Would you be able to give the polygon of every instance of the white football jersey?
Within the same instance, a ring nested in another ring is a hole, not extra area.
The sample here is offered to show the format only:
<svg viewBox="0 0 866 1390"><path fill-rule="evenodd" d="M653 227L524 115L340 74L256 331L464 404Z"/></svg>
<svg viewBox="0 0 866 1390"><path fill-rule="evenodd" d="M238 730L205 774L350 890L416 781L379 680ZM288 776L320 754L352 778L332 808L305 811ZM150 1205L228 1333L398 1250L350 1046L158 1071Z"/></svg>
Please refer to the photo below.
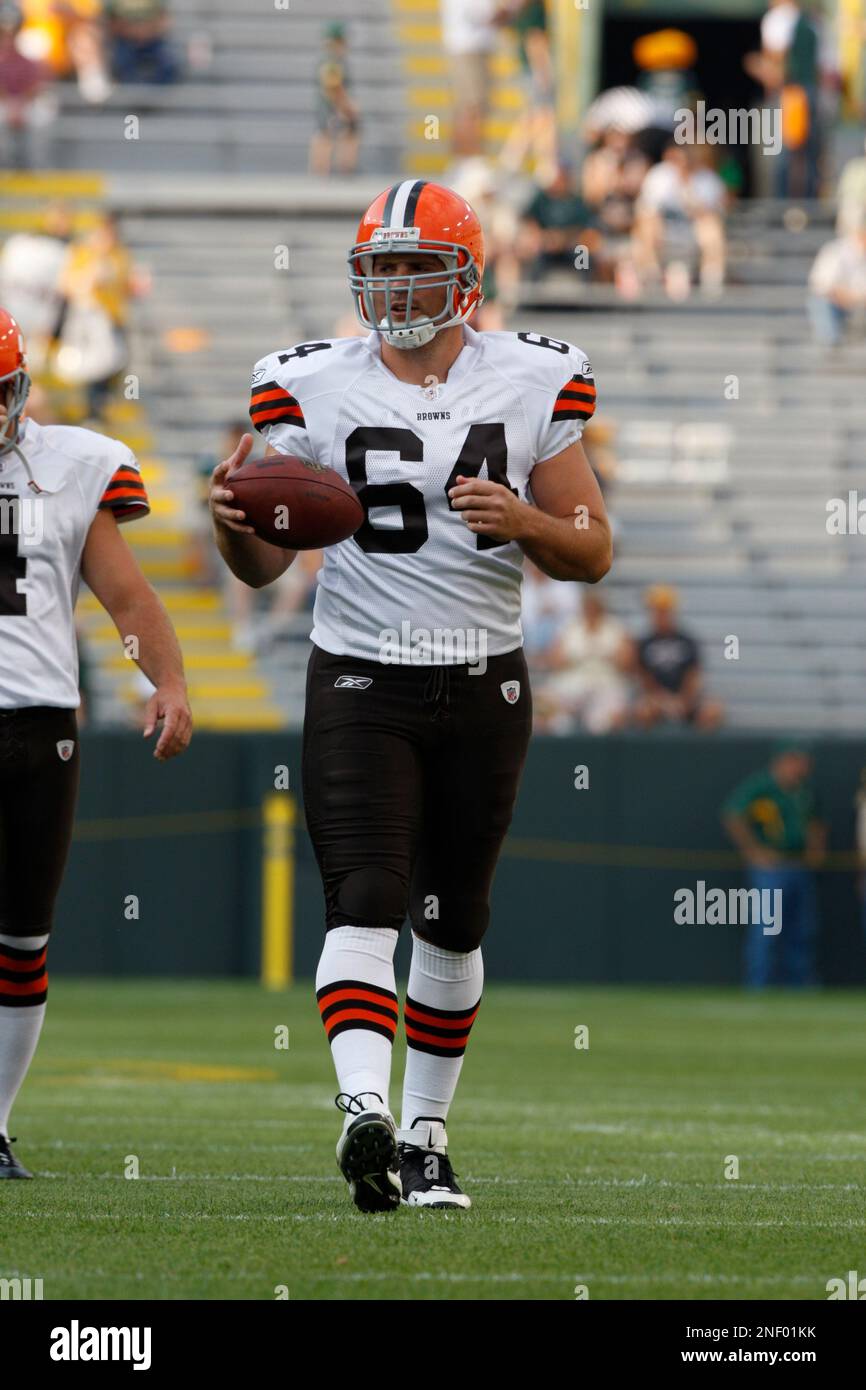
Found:
<svg viewBox="0 0 866 1390"><path fill-rule="evenodd" d="M73 615L79 583L81 557L88 532L99 508L110 508L119 521L148 514L149 506L136 459L125 444L85 429L62 426L41 426L28 419L20 432L18 444L28 463L29 474L15 450L0 454L0 709L37 706L79 707L77 646Z"/></svg>
<svg viewBox="0 0 866 1390"><path fill-rule="evenodd" d="M427 665L462 663L509 652L522 644L520 613L523 551L517 542L500 542L471 532L446 495L460 474L507 484L519 499L531 502L531 473L535 464L555 456L579 438L595 404L595 385L585 353L571 344L529 333L478 332L464 325L464 346L443 383L422 386L401 382L382 362L379 335L306 343L263 357L253 369L250 415L256 427L278 451L331 467L352 485L365 509L365 521L351 539L326 549L316 595L311 641L330 653L374 660Z"/></svg>

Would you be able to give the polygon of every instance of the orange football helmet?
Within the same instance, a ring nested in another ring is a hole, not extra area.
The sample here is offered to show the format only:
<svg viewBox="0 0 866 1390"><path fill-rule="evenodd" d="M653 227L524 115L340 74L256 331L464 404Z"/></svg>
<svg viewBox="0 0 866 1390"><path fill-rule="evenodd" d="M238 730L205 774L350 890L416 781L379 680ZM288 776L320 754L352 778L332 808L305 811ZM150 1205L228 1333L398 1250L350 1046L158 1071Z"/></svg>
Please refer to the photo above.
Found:
<svg viewBox="0 0 866 1390"><path fill-rule="evenodd" d="M361 218L356 241L348 257L350 286L357 316L364 328L380 332L394 347L413 348L429 342L441 329L465 322L483 300L484 238L476 212L464 198L444 186L422 180L405 180L380 193ZM414 256L424 254L443 267L396 278L371 274L375 255L400 251ZM446 287L445 305L435 316L412 319L412 299L417 289ZM408 300L402 322L396 322L392 313L392 299L397 293ZM385 314L381 321L376 320L372 292L385 294Z"/></svg>
<svg viewBox="0 0 866 1390"><path fill-rule="evenodd" d="M0 421L0 454L5 453L16 444L19 430L19 422L30 388L31 380L27 370L26 348L22 332L16 320L6 311L0 308L0 392L5 400L7 414Z"/></svg>

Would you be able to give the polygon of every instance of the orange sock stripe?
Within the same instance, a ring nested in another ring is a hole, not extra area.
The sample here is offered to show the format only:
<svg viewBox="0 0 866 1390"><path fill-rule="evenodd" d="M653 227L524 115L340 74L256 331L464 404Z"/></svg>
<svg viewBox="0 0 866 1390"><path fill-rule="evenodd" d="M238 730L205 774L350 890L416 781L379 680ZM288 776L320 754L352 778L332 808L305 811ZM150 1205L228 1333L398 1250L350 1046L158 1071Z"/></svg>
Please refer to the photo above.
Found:
<svg viewBox="0 0 866 1390"><path fill-rule="evenodd" d="M14 983L0 979L0 998L5 995L10 996L22 996L44 992L47 988L48 980L47 972L43 972L36 980L23 983Z"/></svg>
<svg viewBox="0 0 866 1390"><path fill-rule="evenodd" d="M406 1022L405 1029L407 1039L414 1041L426 1043L437 1047L449 1049L465 1049L469 1038L469 1032L453 1039L431 1034L425 1031L418 1030Z"/></svg>
<svg viewBox="0 0 866 1390"><path fill-rule="evenodd" d="M392 1036L396 1035L397 1027L396 1017L393 1021L388 1015L357 1008L346 1008L337 1011L326 1020L324 1026L329 1037L335 1026L351 1022L361 1022L374 1023L386 1029Z"/></svg>
<svg viewBox="0 0 866 1390"><path fill-rule="evenodd" d="M396 1021L398 1014L398 1005L388 995L360 988L346 988L328 993L324 993L318 1001L319 1008L322 1013L336 1003L344 1001L363 1001L377 1004L393 1013Z"/></svg>
<svg viewBox="0 0 866 1390"><path fill-rule="evenodd" d="M427 1024L439 1028L461 1030L468 1034L480 1008L480 1004L464 1016L451 1020L423 1012L407 1000L404 1009L404 1018L416 1023Z"/></svg>
<svg viewBox="0 0 866 1390"><path fill-rule="evenodd" d="M19 959L13 958L0 951L0 968L13 971L28 972L38 969L45 965L47 954L47 946L30 959Z"/></svg>

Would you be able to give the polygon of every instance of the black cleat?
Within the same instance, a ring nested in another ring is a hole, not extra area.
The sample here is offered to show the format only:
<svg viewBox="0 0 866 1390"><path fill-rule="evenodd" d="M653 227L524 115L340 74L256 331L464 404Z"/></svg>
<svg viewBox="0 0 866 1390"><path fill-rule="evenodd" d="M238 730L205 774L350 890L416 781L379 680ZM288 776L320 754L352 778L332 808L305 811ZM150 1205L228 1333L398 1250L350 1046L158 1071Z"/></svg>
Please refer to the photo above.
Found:
<svg viewBox="0 0 866 1390"><path fill-rule="evenodd" d="M336 1151L338 1166L349 1184L351 1196L359 1210L366 1213L395 1211L400 1207L401 1187L395 1123L377 1093L362 1093L355 1097L342 1093L335 1100L337 1108L353 1117L338 1142ZM368 1096L380 1104L368 1108L363 1102Z"/></svg>
<svg viewBox="0 0 866 1390"><path fill-rule="evenodd" d="M432 1117L417 1117L411 1129L398 1131L400 1170L404 1205L437 1209L469 1209L472 1201L459 1187L447 1153L447 1136L443 1120Z"/></svg>
<svg viewBox="0 0 866 1390"><path fill-rule="evenodd" d="M0 1179L32 1179L33 1175L18 1161L11 1149L10 1144L17 1141L14 1138L10 1139L0 1136Z"/></svg>

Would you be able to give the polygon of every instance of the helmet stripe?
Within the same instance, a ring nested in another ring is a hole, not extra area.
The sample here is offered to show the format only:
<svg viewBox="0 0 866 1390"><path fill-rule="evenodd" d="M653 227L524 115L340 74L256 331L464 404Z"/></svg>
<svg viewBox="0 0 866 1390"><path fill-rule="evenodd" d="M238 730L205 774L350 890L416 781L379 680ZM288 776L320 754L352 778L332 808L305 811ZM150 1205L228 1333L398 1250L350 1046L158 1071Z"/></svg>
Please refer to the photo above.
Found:
<svg viewBox="0 0 866 1390"><path fill-rule="evenodd" d="M382 227L388 227L392 225L392 213L395 200L398 191L405 185L401 183L393 185L389 191L383 211L382 218Z"/></svg>
<svg viewBox="0 0 866 1390"><path fill-rule="evenodd" d="M426 184L425 180L419 180L414 185L410 192L407 200L404 218L404 226L410 227L414 225L414 221L418 202L421 193Z"/></svg>
<svg viewBox="0 0 866 1390"><path fill-rule="evenodd" d="M390 191L383 212L383 227L400 228L413 225L418 199L426 181L407 180L393 186Z"/></svg>

